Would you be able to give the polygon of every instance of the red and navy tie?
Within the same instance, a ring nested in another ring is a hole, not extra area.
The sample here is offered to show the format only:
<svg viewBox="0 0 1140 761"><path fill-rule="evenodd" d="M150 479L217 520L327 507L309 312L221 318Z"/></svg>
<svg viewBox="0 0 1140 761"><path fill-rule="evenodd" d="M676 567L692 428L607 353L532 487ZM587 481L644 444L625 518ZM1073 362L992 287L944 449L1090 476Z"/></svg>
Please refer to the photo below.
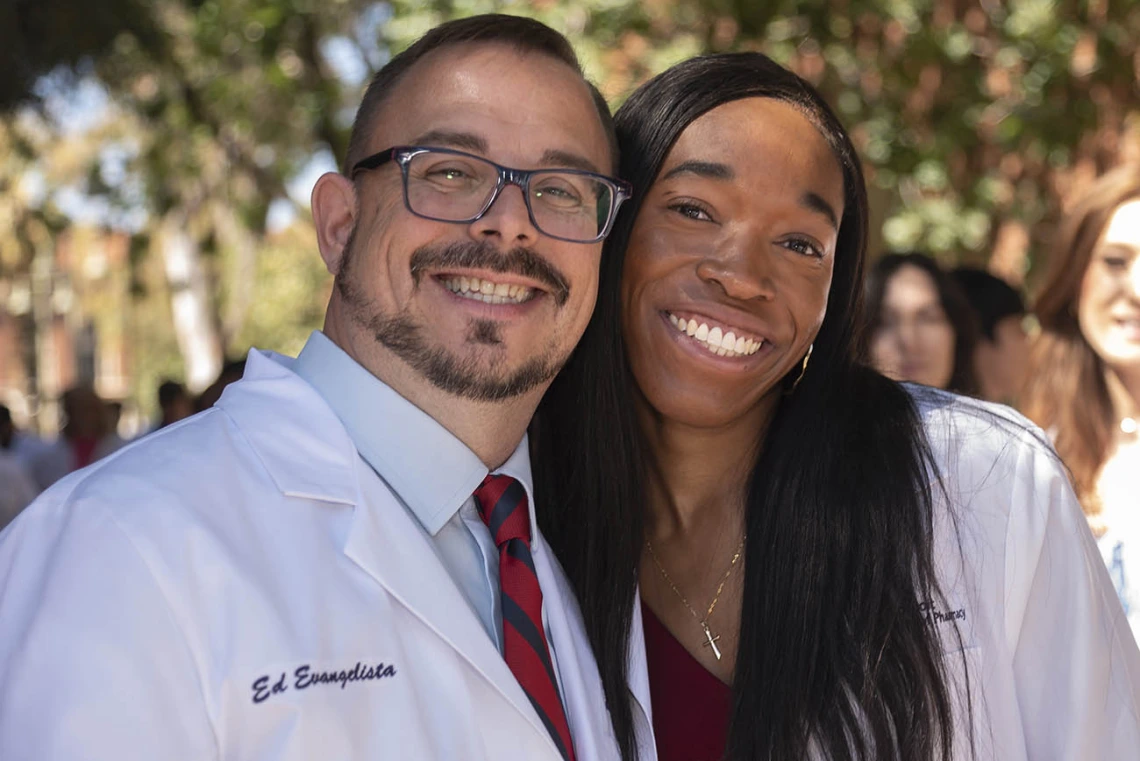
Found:
<svg viewBox="0 0 1140 761"><path fill-rule="evenodd" d="M542 596L530 548L531 535L527 496L521 484L509 475L488 475L474 494L477 508L500 552L499 564L504 642L504 658L558 747L565 761L575 761L574 751L567 721L558 690L542 619Z"/></svg>

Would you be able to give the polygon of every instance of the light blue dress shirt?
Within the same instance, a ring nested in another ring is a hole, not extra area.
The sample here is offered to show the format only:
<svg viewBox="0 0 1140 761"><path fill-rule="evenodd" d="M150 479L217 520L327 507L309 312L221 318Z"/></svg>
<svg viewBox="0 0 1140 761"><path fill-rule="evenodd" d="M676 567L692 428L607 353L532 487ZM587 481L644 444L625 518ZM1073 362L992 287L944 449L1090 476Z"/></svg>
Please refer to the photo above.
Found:
<svg viewBox="0 0 1140 761"><path fill-rule="evenodd" d="M475 507L473 493L488 473L486 465L463 443L431 417L367 371L319 330L313 332L291 369L315 389L343 423L362 458L390 488L427 534L431 545L501 653L503 645L499 574L499 551ZM532 529L536 524L527 440L525 436L516 451L496 472L516 478L526 491ZM554 658L554 643L547 637Z"/></svg>

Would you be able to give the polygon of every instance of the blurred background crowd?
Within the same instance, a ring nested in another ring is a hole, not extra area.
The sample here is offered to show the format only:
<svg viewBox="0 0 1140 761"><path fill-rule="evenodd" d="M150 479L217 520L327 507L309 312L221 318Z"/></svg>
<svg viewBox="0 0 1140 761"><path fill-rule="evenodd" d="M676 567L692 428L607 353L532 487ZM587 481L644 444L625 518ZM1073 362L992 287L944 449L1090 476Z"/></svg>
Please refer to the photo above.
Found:
<svg viewBox="0 0 1140 761"><path fill-rule="evenodd" d="M320 321L331 282L317 255L307 197L314 179L341 161L363 84L392 53L448 17L490 11L533 15L568 35L614 108L642 81L675 62L705 51L762 50L822 89L851 130L865 162L873 213L866 292L871 359L887 375L1015 406L1047 430L1069 468L1095 532L1102 535L1140 512L1140 169L1140 69L1140 4L1131 0L778 0L762 3L715 0L390 0L101 0L44 0L0 8L0 431L0 526L49 483L150 431L208 407L241 371L240 358L253 346L294 354Z"/></svg>

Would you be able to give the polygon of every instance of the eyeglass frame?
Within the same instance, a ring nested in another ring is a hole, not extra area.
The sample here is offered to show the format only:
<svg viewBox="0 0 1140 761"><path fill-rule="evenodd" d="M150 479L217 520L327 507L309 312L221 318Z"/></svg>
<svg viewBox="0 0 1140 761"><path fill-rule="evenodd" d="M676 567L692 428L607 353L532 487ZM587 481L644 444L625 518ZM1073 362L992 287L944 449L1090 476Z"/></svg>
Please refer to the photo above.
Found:
<svg viewBox="0 0 1140 761"><path fill-rule="evenodd" d="M592 244L603 241L611 231L621 205L632 196L632 186L625 181L590 171L560 167L525 170L506 167L481 156L453 149L430 146L394 146L366 157L355 163L350 171L350 178L355 180L361 172L376 169L391 161L397 162L401 170L405 208L412 214L426 220L459 224L470 224L480 219L488 212L507 185L516 185L522 192L529 219L536 230L549 238L574 243ZM497 183L479 212L468 218L455 220L435 217L417 212L412 208L408 194L408 167L412 159L424 153L442 153L481 161L494 167L498 173ZM529 192L529 183L532 176L552 172L589 177L610 187L611 191L610 207L606 223L594 239L580 240L551 234L543 230L535 218Z"/></svg>

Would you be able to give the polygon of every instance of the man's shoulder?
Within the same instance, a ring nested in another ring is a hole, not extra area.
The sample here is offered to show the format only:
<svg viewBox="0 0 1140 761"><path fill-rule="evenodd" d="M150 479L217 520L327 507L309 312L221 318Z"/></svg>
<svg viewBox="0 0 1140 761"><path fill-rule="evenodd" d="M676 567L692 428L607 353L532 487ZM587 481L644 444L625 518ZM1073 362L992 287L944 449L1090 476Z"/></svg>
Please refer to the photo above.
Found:
<svg viewBox="0 0 1140 761"><path fill-rule="evenodd" d="M192 497L215 480L216 467L224 463L232 467L241 460L235 456L231 425L218 410L212 409L128 444L86 468L70 473L49 487L21 516L21 520L76 520L69 513L107 510L123 520L138 509L170 509L192 501Z"/></svg>

